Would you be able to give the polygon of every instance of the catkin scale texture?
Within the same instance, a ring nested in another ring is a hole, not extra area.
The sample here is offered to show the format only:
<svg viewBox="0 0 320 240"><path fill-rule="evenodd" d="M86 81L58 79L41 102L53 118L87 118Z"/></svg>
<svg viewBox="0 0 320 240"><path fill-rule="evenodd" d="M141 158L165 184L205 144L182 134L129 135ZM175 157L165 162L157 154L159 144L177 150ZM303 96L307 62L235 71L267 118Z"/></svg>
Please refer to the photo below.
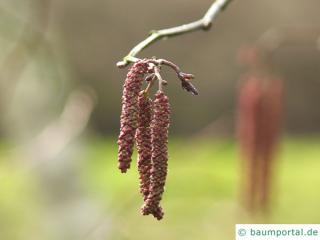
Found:
<svg viewBox="0 0 320 240"><path fill-rule="evenodd" d="M138 153L138 167L140 182L140 191L143 196L143 199L146 200L149 193L151 168L151 149L152 151L151 142L151 130L150 126L152 117L152 101L143 91L139 93L138 103L139 109L138 122L138 126L136 134L136 142Z"/></svg>
<svg viewBox="0 0 320 240"><path fill-rule="evenodd" d="M151 135L152 153L151 160L152 164L150 181L149 194L142 208L142 213L146 215L151 214L159 220L163 218L163 212L160 206L160 203L164 189L167 173L168 150L167 146L168 140L168 130L170 122L170 107L168 98L162 91L158 91L155 95L155 99L153 105L154 110L153 117L151 124Z"/></svg>
<svg viewBox="0 0 320 240"><path fill-rule="evenodd" d="M120 132L118 140L119 149L118 150L118 154L119 168L122 172L126 172L130 168L130 164L132 160L132 155L133 151L134 141L136 130L138 126L138 97L144 77L147 72L147 68L148 66L145 60L138 60L130 69L128 73L123 87L122 104L122 108L120 120Z"/></svg>

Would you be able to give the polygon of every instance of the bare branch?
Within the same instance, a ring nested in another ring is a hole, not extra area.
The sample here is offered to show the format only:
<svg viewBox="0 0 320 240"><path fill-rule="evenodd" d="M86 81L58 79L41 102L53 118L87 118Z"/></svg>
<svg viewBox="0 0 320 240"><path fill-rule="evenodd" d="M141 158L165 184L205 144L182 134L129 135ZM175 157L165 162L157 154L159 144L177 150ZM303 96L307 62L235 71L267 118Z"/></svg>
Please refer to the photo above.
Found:
<svg viewBox="0 0 320 240"><path fill-rule="evenodd" d="M139 53L144 49L155 42L165 37L170 37L180 35L198 30L208 30L211 26L213 21L219 12L225 9L232 0L216 0L210 7L204 16L199 20L186 24L179 26L166 29L158 30L151 31L151 33L148 37L133 48L126 57L122 58L124 59L116 64L119 68L127 66L130 62L134 62L138 60L135 56Z"/></svg>

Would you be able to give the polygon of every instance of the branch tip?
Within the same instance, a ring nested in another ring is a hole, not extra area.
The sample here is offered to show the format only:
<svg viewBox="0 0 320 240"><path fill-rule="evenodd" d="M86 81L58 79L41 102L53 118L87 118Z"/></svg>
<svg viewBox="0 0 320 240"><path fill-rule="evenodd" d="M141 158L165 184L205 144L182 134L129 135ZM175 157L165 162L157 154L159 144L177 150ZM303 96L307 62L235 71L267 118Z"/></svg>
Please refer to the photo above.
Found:
<svg viewBox="0 0 320 240"><path fill-rule="evenodd" d="M117 62L116 66L121 69L126 67L128 64L128 63L124 61L121 61Z"/></svg>
<svg viewBox="0 0 320 240"><path fill-rule="evenodd" d="M127 66L131 62L135 62L137 59L134 57L138 54L144 49L158 40L163 39L170 37L192 32L198 30L203 30L207 31L212 27L212 22L215 18L221 11L225 10L232 0L215 0L209 8L205 15L199 20L179 26L166 29L154 30L150 31L148 37L136 45L129 53L124 59L120 65L116 64L119 68Z"/></svg>

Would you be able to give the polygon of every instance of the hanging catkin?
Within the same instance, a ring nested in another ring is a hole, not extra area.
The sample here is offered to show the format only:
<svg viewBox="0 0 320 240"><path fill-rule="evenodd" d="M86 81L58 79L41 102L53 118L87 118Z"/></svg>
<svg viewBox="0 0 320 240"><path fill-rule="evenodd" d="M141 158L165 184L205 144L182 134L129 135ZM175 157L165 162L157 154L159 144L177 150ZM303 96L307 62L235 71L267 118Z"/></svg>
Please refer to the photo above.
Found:
<svg viewBox="0 0 320 240"><path fill-rule="evenodd" d="M245 181L243 182L245 190L243 196L246 204L249 209L255 208L255 201L258 185L258 177L259 173L258 169L259 151L259 147L261 140L259 137L258 132L260 130L259 121L260 117L259 117L262 101L261 101L263 94L261 83L261 79L251 76L243 82L240 88L238 108L237 130L241 153L245 162L244 166L245 168Z"/></svg>
<svg viewBox="0 0 320 240"><path fill-rule="evenodd" d="M132 159L133 147L136 142L138 153L138 161L137 161L140 183L140 191L143 196L144 203L141 209L142 215L152 215L159 220L163 218L164 213L160 203L164 190L167 173L168 151L167 147L168 141L168 130L170 122L170 107L168 97L164 94L163 90L167 83L161 76L160 72L162 66L167 66L175 71L181 83L183 89L195 95L199 93L190 81L195 77L191 74L185 73L180 70L179 66L167 60L154 58L141 60L139 59L131 58L127 61L136 61L129 70L123 89L120 134L118 140L119 149L118 153L119 169L124 173L129 169ZM151 88L157 79L159 84L159 89L153 101L148 97ZM144 81L147 85L145 89L141 91L142 84ZM120 62L119 67L123 67L126 65Z"/></svg>
<svg viewBox="0 0 320 240"><path fill-rule="evenodd" d="M119 169L123 172L125 172L130 168L130 164L132 159L133 148L134 144L134 139L138 123L137 124L138 116L138 97L144 77L147 72L148 65L145 60L139 60L131 67L128 73L123 87L122 104L122 109L120 121L120 134L118 140L119 149L118 152Z"/></svg>
<svg viewBox="0 0 320 240"><path fill-rule="evenodd" d="M237 129L238 127L238 138L242 155L243 155L245 171L244 182L245 203L250 210L259 210L257 209L267 210L270 202L272 173L276 152L281 130L281 122L283 110L282 108L283 98L283 89L282 80L267 76L253 76L249 75L241 85L239 97Z"/></svg>
<svg viewBox="0 0 320 240"><path fill-rule="evenodd" d="M152 116L152 100L142 91L139 95L138 101L139 109L138 122L138 126L136 134L136 142L138 153L138 169L140 177L140 191L143 195L143 199L146 200L149 193L150 180L151 162L151 149L152 151L151 142L151 131L150 127Z"/></svg>
<svg viewBox="0 0 320 240"><path fill-rule="evenodd" d="M142 208L142 213L146 215L151 214L159 220L163 218L163 212L160 206L160 203L164 189L166 179L167 171L168 151L167 147L168 139L168 131L170 120L170 107L168 98L162 91L158 91L155 95L154 106L154 111L153 118L151 124L151 132L152 154L151 160L152 164L151 173L150 183L149 194Z"/></svg>

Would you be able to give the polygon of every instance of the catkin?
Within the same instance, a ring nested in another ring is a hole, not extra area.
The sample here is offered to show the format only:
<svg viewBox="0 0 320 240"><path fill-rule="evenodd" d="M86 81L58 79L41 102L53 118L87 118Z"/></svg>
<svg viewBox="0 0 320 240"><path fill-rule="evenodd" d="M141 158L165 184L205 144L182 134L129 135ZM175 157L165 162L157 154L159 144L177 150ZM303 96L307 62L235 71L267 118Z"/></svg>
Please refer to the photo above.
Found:
<svg viewBox="0 0 320 240"><path fill-rule="evenodd" d="M259 112L261 108L261 99L263 94L260 79L253 77L245 80L242 85L240 89L238 111L237 131L242 151L245 156L250 159L255 158L257 154L257 151L260 139L259 140L257 132L259 129L258 122L259 116Z"/></svg>
<svg viewBox="0 0 320 240"><path fill-rule="evenodd" d="M136 142L138 153L138 169L140 177L140 191L143 196L143 199L146 200L149 193L150 180L151 162L151 149L152 151L151 142L151 131L150 127L152 116L152 100L142 91L139 95L138 101L139 109L138 122L138 126L136 134Z"/></svg>
<svg viewBox="0 0 320 240"><path fill-rule="evenodd" d="M144 60L139 60L131 67L128 73L123 87L122 104L122 108L120 122L120 132L118 140L119 149L118 152L119 169L124 173L130 168L130 164L132 160L132 156L134 143L134 139L136 131L138 124L138 97L144 77L147 72L148 63Z"/></svg>
<svg viewBox="0 0 320 240"><path fill-rule="evenodd" d="M261 140L259 137L260 126L259 123L260 115L260 111L262 104L261 100L263 95L261 83L260 79L254 77L250 77L244 81L240 89L238 112L238 119L237 123L238 137L241 152L244 157L245 161L245 180L243 183L245 188L244 195L244 199L246 204L249 209L253 209L255 206L255 200L257 192L258 184L259 170L258 165L259 167L258 161L260 156L259 149L259 145L261 144Z"/></svg>
<svg viewBox="0 0 320 240"><path fill-rule="evenodd" d="M168 130L170 122L170 107L168 98L162 91L158 91L155 95L154 106L153 104L154 109L153 118L151 124L151 135L152 153L151 160L152 164L150 182L149 194L142 208L142 212L144 215L151 214L159 220L163 218L163 212L160 203L164 189L167 173L168 149L167 150L168 136Z"/></svg>
<svg viewBox="0 0 320 240"><path fill-rule="evenodd" d="M259 208L263 209L267 209L269 203L273 163L280 134L282 114L283 90L282 81L268 77L261 77L249 76L243 83L240 89L239 101L238 120L237 122L238 134L241 152L245 161L245 172L246 174L244 184L245 188L245 201L249 209L254 210Z"/></svg>

